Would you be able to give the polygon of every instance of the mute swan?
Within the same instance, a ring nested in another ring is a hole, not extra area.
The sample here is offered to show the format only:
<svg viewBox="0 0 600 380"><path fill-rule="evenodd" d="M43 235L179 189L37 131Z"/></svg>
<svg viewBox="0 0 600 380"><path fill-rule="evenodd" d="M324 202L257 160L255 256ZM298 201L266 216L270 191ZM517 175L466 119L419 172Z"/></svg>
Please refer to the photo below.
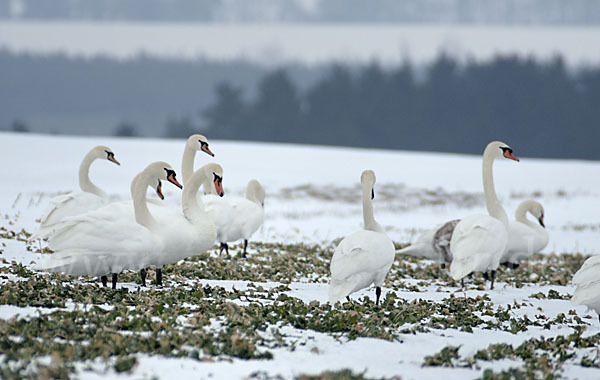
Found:
<svg viewBox="0 0 600 380"><path fill-rule="evenodd" d="M513 269L519 267L518 260L530 257L534 253L539 252L547 246L549 237L544 224L544 211L543 207L539 202L532 200L526 200L520 203L515 213L515 221L509 222L509 237L506 251L501 260L501 264ZM539 224L533 222L527 219L526 213L530 213L538 220Z"/></svg>
<svg viewBox="0 0 600 380"><path fill-rule="evenodd" d="M519 161L513 154L511 148L505 143L495 141L488 144L483 154L482 167L483 184L487 210L490 215L477 214L463 218L455 227L450 243L450 247L453 258L450 267L450 274L454 279L458 280L475 271L484 272L491 268L491 290L493 287L495 272L506 249L508 238L508 218L496 194L493 179L493 161L498 158L504 158Z"/></svg>
<svg viewBox="0 0 600 380"><path fill-rule="evenodd" d="M237 197L225 199L231 205L232 221L225 227L224 240L220 241L222 250L224 247L228 255L228 247L227 243L236 241L240 239L244 239L244 245L242 257L246 257L246 253L248 241L251 235L257 231L263 223L264 219L264 205L265 193L264 189L257 180L253 179L248 182L246 190L246 198ZM220 210L216 207L214 201L207 202L207 210L211 216ZM210 199L214 200L214 197Z"/></svg>
<svg viewBox="0 0 600 380"><path fill-rule="evenodd" d="M544 211L541 204L533 200L525 200L520 203L515 213L515 221L509 221L509 234L506 252L501 260L500 264L515 270L519 265L517 261L543 249L548 244L549 238L543 221ZM452 261L452 257L449 244L455 227L460 220L456 219L448 222L437 229L427 230L417 237L414 243L407 247L395 252L399 254L406 254L417 257L422 257L440 261L443 267ZM539 225L528 220L526 216L527 211L539 220Z"/></svg>
<svg viewBox="0 0 600 380"><path fill-rule="evenodd" d="M162 285L162 266L175 263L187 257L205 252L214 244L217 234L215 225L207 214L202 202L198 200L197 193L201 185L212 180L217 192L223 193L221 178L223 174L222 167L214 162L200 168L188 178L182 193L182 211L166 207L150 204L150 209L158 220L169 220L161 228L164 239L162 251L154 251L147 264L156 267L157 277L157 285ZM146 268L140 271L143 286L145 286Z"/></svg>
<svg viewBox="0 0 600 380"><path fill-rule="evenodd" d="M575 274L572 281L576 288L571 301L573 305L584 305L593 310L598 314L600 321L600 254L589 258L584 262L582 266Z"/></svg>
<svg viewBox="0 0 600 380"><path fill-rule="evenodd" d="M29 242L45 237L52 232L58 222L67 217L77 215L100 207L108 203L108 197L106 193L96 185L92 183L89 177L89 169L92 163L97 159L105 159L114 163L120 165L111 149L105 146L96 146L86 154L80 165L79 172L79 183L81 191L75 191L70 193L57 196L51 199L49 206L41 218L41 222L38 231L29 238Z"/></svg>
<svg viewBox="0 0 600 380"><path fill-rule="evenodd" d="M376 180L374 172L370 170L364 170L361 176L363 211L364 229L345 237L336 248L334 252L330 266L331 276L329 291L329 301L334 304L346 297L349 301L349 295L354 292L367 287L374 283L376 287L376 304L378 304L381 293L381 286L395 259L394 245L378 223L374 220L372 201L374 194L373 186Z"/></svg>
<svg viewBox="0 0 600 380"><path fill-rule="evenodd" d="M161 188L161 180L166 180L181 188L175 173L170 165L164 162L155 162L147 167L132 180L131 191L133 208L130 202L113 203L80 215L67 218L49 241L49 246L54 252L48 260L38 265L37 269L52 272L62 272L74 275L85 275L100 276L105 287L107 280L106 275L112 272L112 287L116 289L117 274L125 269L134 269L138 270L147 266L148 259L154 252L162 252L164 248L163 226L157 222L150 213L146 199L146 191L149 186L157 186L156 190L160 198L164 199Z"/></svg>

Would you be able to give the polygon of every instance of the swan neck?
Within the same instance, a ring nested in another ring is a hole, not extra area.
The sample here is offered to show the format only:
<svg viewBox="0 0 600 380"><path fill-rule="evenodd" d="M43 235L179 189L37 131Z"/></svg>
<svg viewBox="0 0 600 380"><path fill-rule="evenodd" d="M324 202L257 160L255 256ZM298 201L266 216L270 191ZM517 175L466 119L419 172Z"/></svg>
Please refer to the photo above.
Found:
<svg viewBox="0 0 600 380"><path fill-rule="evenodd" d="M189 179L190 179L194 172L194 162L196 150L191 148L186 144L183 154L182 161L182 169L181 173L183 182L185 185Z"/></svg>
<svg viewBox="0 0 600 380"><path fill-rule="evenodd" d="M205 171L199 170L193 174L184 187L182 197L182 205L183 213L187 220L194 224L202 220L206 220L206 214L204 204L200 201L199 203L197 194L201 186L207 177Z"/></svg>
<svg viewBox="0 0 600 380"><path fill-rule="evenodd" d="M539 224L532 221L528 218L527 217L528 210L527 208L520 205L515 212L515 220L535 229L542 228Z"/></svg>
<svg viewBox="0 0 600 380"><path fill-rule="evenodd" d="M93 161L97 158L93 152L89 152L84 158L81 163L79 169L79 184L82 191L92 193L97 195L103 198L107 198L107 194L101 189L99 187L92 183L89 177L89 169Z"/></svg>
<svg viewBox="0 0 600 380"><path fill-rule="evenodd" d="M494 159L485 153L483 157L482 169L483 185L486 205L489 215L499 219L508 229L508 217L496 193L493 177L493 163Z"/></svg>
<svg viewBox="0 0 600 380"><path fill-rule="evenodd" d="M135 217L137 223L151 230L155 229L157 225L156 221L152 216L148 208L146 194L148 187L152 185L149 177L143 172L134 177L131 186L131 194L133 202Z"/></svg>
<svg viewBox="0 0 600 380"><path fill-rule="evenodd" d="M371 197L372 195L372 187L367 184L364 184L362 190L363 212L364 229L374 231L381 232L381 228L374 218L373 206Z"/></svg>

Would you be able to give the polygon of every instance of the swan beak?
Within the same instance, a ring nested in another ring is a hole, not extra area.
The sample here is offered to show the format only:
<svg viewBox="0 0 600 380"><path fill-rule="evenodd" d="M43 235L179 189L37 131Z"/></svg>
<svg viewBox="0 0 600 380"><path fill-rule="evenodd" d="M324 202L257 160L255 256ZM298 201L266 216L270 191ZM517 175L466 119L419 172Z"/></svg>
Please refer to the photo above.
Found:
<svg viewBox="0 0 600 380"><path fill-rule="evenodd" d="M113 156L115 155L110 155L106 158L110 161L120 166L120 162Z"/></svg>
<svg viewBox="0 0 600 380"><path fill-rule="evenodd" d="M515 156L514 156L510 150L505 150L504 153L504 157L518 162L521 160Z"/></svg>
<svg viewBox="0 0 600 380"><path fill-rule="evenodd" d="M160 180L158 182L158 187L157 185L156 192L157 194L161 200L164 200L164 196L162 192L162 184Z"/></svg>
<svg viewBox="0 0 600 380"><path fill-rule="evenodd" d="M202 144L201 149L204 152L208 154L213 157L214 157L214 154L210 149L208 145L209 144Z"/></svg>
<svg viewBox="0 0 600 380"><path fill-rule="evenodd" d="M372 199L374 199L375 195L374 193L374 189L372 189L371 198Z"/></svg>
<svg viewBox="0 0 600 380"><path fill-rule="evenodd" d="M218 178L214 180L215 189L217 193L220 197L223 197L224 195L224 191L222 186L222 182Z"/></svg>
<svg viewBox="0 0 600 380"><path fill-rule="evenodd" d="M540 225L545 228L545 225L543 220L544 216L543 215L539 217L538 220Z"/></svg>
<svg viewBox="0 0 600 380"><path fill-rule="evenodd" d="M179 188L182 189L183 186L176 180L174 172L167 177L167 180Z"/></svg>

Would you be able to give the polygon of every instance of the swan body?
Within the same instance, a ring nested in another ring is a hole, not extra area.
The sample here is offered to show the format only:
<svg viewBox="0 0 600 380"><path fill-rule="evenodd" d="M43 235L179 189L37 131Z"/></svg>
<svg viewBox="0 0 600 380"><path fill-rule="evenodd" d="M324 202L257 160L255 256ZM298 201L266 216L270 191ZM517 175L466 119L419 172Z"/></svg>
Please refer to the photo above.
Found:
<svg viewBox="0 0 600 380"><path fill-rule="evenodd" d="M215 175L222 178L222 169L220 165L212 163L199 168L188 180L182 194L182 210L150 204L150 211L160 220L169 220L162 228L165 239L165 248L156 255L150 258L149 265L159 268L165 265L175 263L187 257L205 252L213 245L217 235L215 224L208 216L202 203L198 201L197 194L201 185ZM215 186L222 186L220 180L218 185L215 180Z"/></svg>
<svg viewBox="0 0 600 380"><path fill-rule="evenodd" d="M573 305L584 305L593 310L598 314L600 320L600 254L587 259L579 270L575 274L572 281L576 288L571 301Z"/></svg>
<svg viewBox="0 0 600 380"><path fill-rule="evenodd" d="M362 190L364 229L356 232L344 238L336 248L333 255L330 266L331 276L329 291L329 301L333 304L344 299L352 293L365 288L374 283L376 287L376 303L378 304L381 292L381 286L394 261L395 255L394 245L373 216L372 198L374 194L373 187L375 183L375 175L373 171L367 170L361 174Z"/></svg>
<svg viewBox="0 0 600 380"><path fill-rule="evenodd" d="M496 194L494 186L492 168L494 159L505 158L519 161L512 153L512 149L505 143L495 141L488 144L483 154L482 167L483 187L488 215L480 214L472 215L462 219L455 227L450 243L450 248L452 255L452 262L450 268L450 274L456 281L475 271L484 272L491 268L492 272L491 288L493 289L493 283L495 272L506 249L508 240L508 218Z"/></svg>
<svg viewBox="0 0 600 380"><path fill-rule="evenodd" d="M97 159L105 159L119 165L121 164L115 159L114 154L111 149L105 146L96 146L86 154L80 165L79 172L79 184L81 190L57 196L50 200L50 204L42 216L39 229L30 237L30 241L36 240L47 236L52 233L58 223L67 217L77 215L102 207L108 203L108 197L106 193L92 182L89 178L89 169L92 163Z"/></svg>
<svg viewBox="0 0 600 380"><path fill-rule="evenodd" d="M67 218L49 241L49 247L55 251L48 260L38 265L37 269L52 272L60 272L76 275L104 276L109 273L118 273L126 269L141 269L149 264L149 258L156 256L166 249L166 236L162 231L162 225L157 222L149 211L145 196L147 187L158 184L157 191L162 199L161 180L167 180L180 187L170 165L164 162L155 162L147 167L133 179L131 186L133 205L129 202L113 203L87 213ZM113 287L116 287L116 279L113 275Z"/></svg>
<svg viewBox="0 0 600 380"><path fill-rule="evenodd" d="M509 222L509 239L507 245L507 249L501 260L502 264L506 263L511 267L516 267L519 260L530 257L534 253L539 252L545 248L549 241L549 235L545 228L543 220L544 214L543 206L539 202L532 200L526 200L520 203L515 213L515 221ZM526 213L530 213L538 220L538 224L527 219Z"/></svg>
<svg viewBox="0 0 600 380"><path fill-rule="evenodd" d="M207 212L214 221L217 226L217 241L221 242L221 247L228 252L228 243L243 239L244 245L242 257L246 256L248 240L262 225L264 220L264 208L265 191L259 181L253 179L248 182L246 190L246 197L219 198L214 195L206 195L202 198L206 205Z"/></svg>

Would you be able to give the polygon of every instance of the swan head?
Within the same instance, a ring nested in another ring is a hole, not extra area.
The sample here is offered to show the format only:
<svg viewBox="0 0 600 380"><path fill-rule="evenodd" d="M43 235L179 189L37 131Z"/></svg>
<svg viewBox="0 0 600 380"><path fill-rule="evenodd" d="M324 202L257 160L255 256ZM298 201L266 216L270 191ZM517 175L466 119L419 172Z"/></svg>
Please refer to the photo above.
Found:
<svg viewBox="0 0 600 380"><path fill-rule="evenodd" d="M376 181L375 173L371 170L364 170L361 175L361 184L365 187L367 186L371 188L371 199L374 199L374 189L373 187Z"/></svg>
<svg viewBox="0 0 600 380"><path fill-rule="evenodd" d="M484 151L484 155L490 155L493 159L500 158L505 158L513 160L519 162L519 160L515 155L514 157L512 149L508 144L498 141L494 141L489 143Z"/></svg>
<svg viewBox="0 0 600 380"><path fill-rule="evenodd" d="M264 207L265 191L259 181L255 179L251 179L248 183L246 190L246 198L255 202L261 205L261 207Z"/></svg>
<svg viewBox="0 0 600 380"><path fill-rule="evenodd" d="M156 189L157 194L160 198L164 200L164 196L162 192L162 183L161 181L165 180L173 184L179 188L182 189L183 186L178 182L176 178L176 174L172 166L165 162L160 161L150 164L145 170L148 175L156 178L158 182Z"/></svg>
<svg viewBox="0 0 600 380"><path fill-rule="evenodd" d="M544 219L544 209L542 205L538 202L533 200L528 200L524 202L526 206L526 210L537 219L540 225L545 228Z"/></svg>
<svg viewBox="0 0 600 380"><path fill-rule="evenodd" d="M193 135L192 135L188 138L187 143L188 147L195 150L204 152L209 155L213 157L215 157L214 156L213 152L209 149L209 145L208 141L205 136L199 134L195 134Z"/></svg>
<svg viewBox="0 0 600 380"><path fill-rule="evenodd" d="M108 147L99 145L101 146L97 146L91 151L93 151L96 158L101 159L105 159L114 163L120 166L120 162L115 158L114 152Z"/></svg>
<svg viewBox="0 0 600 380"><path fill-rule="evenodd" d="M223 179L223 171L222 167L218 164L214 163L211 163L204 166L205 173L206 177L210 179L213 183L216 194L223 198L224 192L222 183Z"/></svg>

